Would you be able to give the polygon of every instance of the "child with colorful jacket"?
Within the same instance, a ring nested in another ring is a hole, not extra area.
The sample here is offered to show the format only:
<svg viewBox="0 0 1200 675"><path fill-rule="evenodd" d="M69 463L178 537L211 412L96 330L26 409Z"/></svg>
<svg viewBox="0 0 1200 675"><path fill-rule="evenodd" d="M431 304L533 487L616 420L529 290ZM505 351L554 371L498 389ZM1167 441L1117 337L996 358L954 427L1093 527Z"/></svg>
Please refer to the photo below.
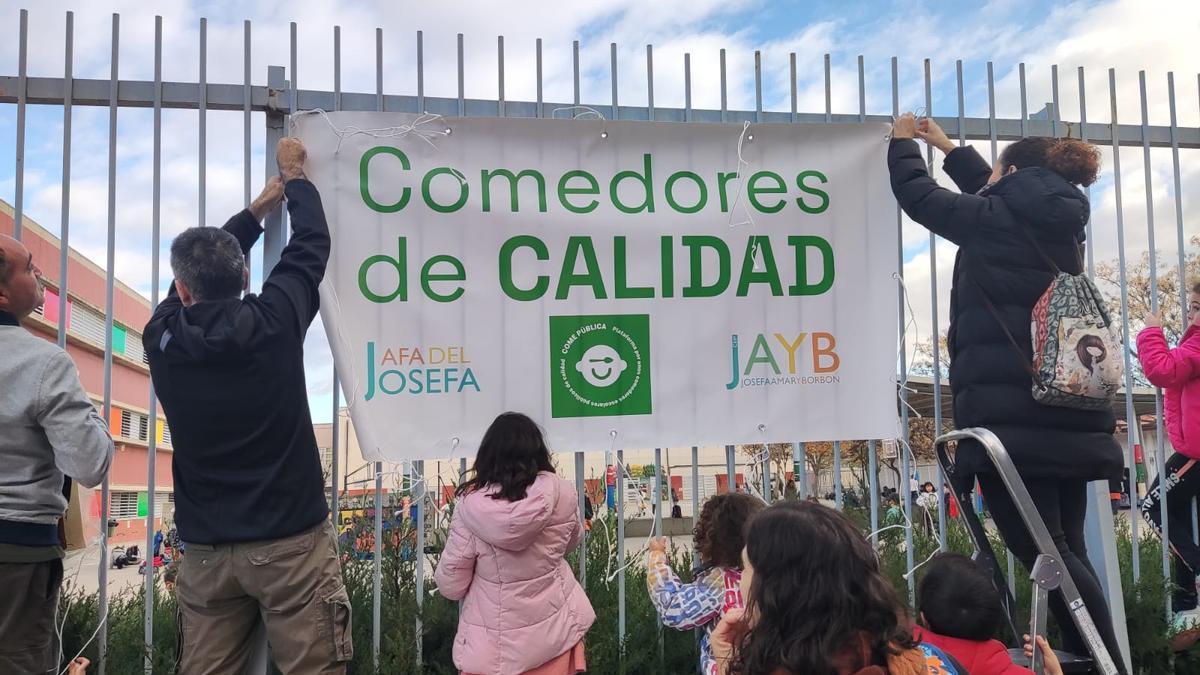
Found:
<svg viewBox="0 0 1200 675"><path fill-rule="evenodd" d="M695 528L694 543L701 567L691 583L683 583L671 568L667 556L667 540L663 538L652 539L649 545L647 584L650 596L664 626L680 630L704 628L700 641L701 672L705 675L716 675L719 671L711 650L710 636L720 619L729 611L744 607L740 588L744 524L765 505L758 499L742 492L713 496L703 506Z"/></svg>
<svg viewBox="0 0 1200 675"><path fill-rule="evenodd" d="M1165 463L1166 481L1155 480L1141 506L1142 515L1161 536L1162 532L1161 504L1165 490L1170 546L1176 555L1175 581L1177 588L1173 596L1173 607L1176 612L1176 627L1183 630L1200 628L1200 614L1197 610L1197 583L1200 579L1200 548L1194 542L1192 531L1191 504L1200 492L1200 393L1200 284L1194 284L1188 297L1187 327L1176 349L1169 349L1158 315L1150 314L1144 319L1145 327L1137 337L1138 357L1146 377L1154 386L1162 387L1167 433L1175 452Z"/></svg>

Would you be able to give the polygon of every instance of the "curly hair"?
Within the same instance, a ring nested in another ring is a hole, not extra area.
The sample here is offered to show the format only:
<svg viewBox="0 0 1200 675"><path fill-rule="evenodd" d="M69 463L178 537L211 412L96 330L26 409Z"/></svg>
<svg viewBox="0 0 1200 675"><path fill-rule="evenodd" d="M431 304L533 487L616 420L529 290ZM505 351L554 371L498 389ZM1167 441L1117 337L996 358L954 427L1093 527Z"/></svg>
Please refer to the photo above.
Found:
<svg viewBox="0 0 1200 675"><path fill-rule="evenodd" d="M705 502L693 531L695 546L705 567L719 567L740 569L742 565L741 554L744 547L744 531L751 517L763 509L763 501L748 494L728 493L714 496Z"/></svg>
<svg viewBox="0 0 1200 675"><path fill-rule="evenodd" d="M999 160L1002 167L1006 170L1011 166L1021 169L1032 167L1043 167L1059 175L1072 184L1086 186L1092 185L1097 180L1100 167L1100 154L1096 146L1077 139L1057 138L1029 137L1016 142L1006 148L1000 155Z"/></svg>
<svg viewBox="0 0 1200 675"><path fill-rule="evenodd" d="M851 671L885 663L888 655L914 647L904 608L891 584L880 572L877 557L866 539L846 516L823 505L783 500L766 509L751 522L746 532L746 554L753 571L745 609L752 626L736 649L733 672L742 675L766 675L779 671L808 675L837 675L837 663L850 657L860 662L852 664Z"/></svg>

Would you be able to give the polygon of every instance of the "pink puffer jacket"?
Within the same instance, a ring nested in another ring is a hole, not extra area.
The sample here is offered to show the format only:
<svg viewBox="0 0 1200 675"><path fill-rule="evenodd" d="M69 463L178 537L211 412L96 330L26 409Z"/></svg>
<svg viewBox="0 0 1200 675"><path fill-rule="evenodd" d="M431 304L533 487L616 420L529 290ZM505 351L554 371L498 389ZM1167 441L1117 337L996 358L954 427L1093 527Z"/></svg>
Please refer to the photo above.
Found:
<svg viewBox="0 0 1200 675"><path fill-rule="evenodd" d="M464 600L453 650L454 665L463 672L485 675L512 675L536 668L570 649L583 638L595 619L593 608L563 557L580 543L582 535L577 493L571 483L550 472L542 472L528 490L526 498L515 502L492 499L493 488L471 493L458 500L447 543L434 576L440 593L450 600Z"/></svg>
<svg viewBox="0 0 1200 675"><path fill-rule="evenodd" d="M1153 327L1144 329L1137 337L1138 356L1147 379L1164 390L1164 406L1168 436L1175 451L1194 459L1200 459L1200 328L1189 325L1176 349L1169 349L1162 328Z"/></svg>

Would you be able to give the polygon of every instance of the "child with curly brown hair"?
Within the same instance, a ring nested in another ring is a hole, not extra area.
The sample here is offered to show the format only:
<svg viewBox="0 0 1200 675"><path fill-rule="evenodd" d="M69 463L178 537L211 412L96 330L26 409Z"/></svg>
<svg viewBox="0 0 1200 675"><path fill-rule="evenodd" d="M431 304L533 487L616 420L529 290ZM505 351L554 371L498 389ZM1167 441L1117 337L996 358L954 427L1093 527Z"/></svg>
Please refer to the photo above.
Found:
<svg viewBox="0 0 1200 675"><path fill-rule="evenodd" d="M725 613L744 606L740 589L744 529L747 522L765 506L758 498L742 493L716 495L705 502L694 530L694 541L701 567L691 583L683 583L671 568L666 553L667 539L660 537L649 542L647 581L649 593L663 624L668 627L683 630L704 627L700 643L701 672L705 675L716 675L718 669L710 645L710 634Z"/></svg>

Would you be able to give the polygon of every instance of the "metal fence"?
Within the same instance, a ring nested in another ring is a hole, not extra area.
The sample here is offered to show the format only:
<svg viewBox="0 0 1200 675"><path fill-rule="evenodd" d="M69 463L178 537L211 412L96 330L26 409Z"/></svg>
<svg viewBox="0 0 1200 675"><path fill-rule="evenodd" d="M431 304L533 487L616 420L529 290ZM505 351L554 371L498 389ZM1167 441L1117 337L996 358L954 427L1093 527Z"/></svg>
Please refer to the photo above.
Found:
<svg viewBox="0 0 1200 675"><path fill-rule="evenodd" d="M684 106L655 106L653 46L645 46L646 105L621 105L618 100L618 48L610 45L611 98L608 102L580 101L580 42L573 43L574 99L568 102L543 101L542 40L536 41L537 95L533 102L505 98L504 37L496 38L498 97L492 101L465 97L464 35L457 35L457 98L425 95L423 33L416 32L416 93L401 95L384 92L384 31L375 31L375 92L342 92L341 29L333 26L333 90L300 89L296 23L290 24L289 68L269 66L265 85L254 83L251 72L252 26L244 22L244 79L240 82L216 83L207 81L207 23L199 21L199 68L195 82L168 82L162 78L162 21L156 18L153 81L118 79L119 15L113 15L111 30L111 76L106 80L73 77L73 15L66 13L63 77L31 77L26 73L29 49L27 12L22 9L18 26L18 63L16 75L0 75L0 104L16 106L14 231L20 238L25 199L26 113L29 105L59 106L63 115L60 297L69 293L68 254L72 220L70 200L73 106L108 107L108 163L106 329L103 403L105 415L112 415L113 293L116 229L117 118L122 109L150 108L153 112L152 306L158 303L160 286L162 110L195 110L197 119L199 223L206 223L206 120L209 111L241 111L243 120L244 201L251 202L252 126L265 125L267 149L285 135L289 114L305 109L427 112L448 116L550 117L556 109L585 104L611 119L680 122L819 124L889 122L901 112L900 70L897 58L891 58L891 114L867 114L867 75L862 55L857 58L858 111L833 112L830 55L820 64L798 64L794 52L790 57L790 111L764 110L761 54L754 53L755 109L729 110L725 50L720 51L721 109L693 109L691 55L683 58ZM1081 119L1070 122L1060 119L1058 66L1049 71L1053 101L1040 117L1028 115L1025 64L1019 65L1020 118L997 118L993 64L987 63L988 117L966 116L962 61L955 62L957 110L935 111L930 60L923 61L924 109L961 143L987 140L994 161L999 144L1029 136L1075 136L1112 149L1120 278L1121 318L1126 336L1130 325L1120 147L1142 147L1147 195L1152 190L1151 148L1171 148L1179 276L1185 278L1185 230L1180 162L1180 152L1200 150L1200 129L1178 126L1174 74L1167 74L1170 125L1149 124L1145 73L1139 73L1141 121L1137 124L1118 124L1117 71L1107 71L1112 118L1106 123L1087 122L1084 68L1077 71ZM927 290L933 307L928 334L934 336L929 393L909 387L907 331L901 330L897 378L905 446L914 396L929 398L936 427L941 428L946 383L936 339L940 334L936 241L929 234L931 283ZM1102 534L1092 547L1102 575L1109 579L1108 592L1119 634L1125 634L1120 590L1111 584L1116 566L1113 525L1104 501L1093 501L1090 511ZM798 68L824 67L825 111L798 111ZM382 510L375 507L373 657L379 658ZM277 261L288 234L282 208L265 220L264 271ZM880 517L878 439L868 442L871 529L877 530ZM153 550L156 437L149 434L147 552ZM625 480L618 480L616 553L620 569L628 562L625 541ZM108 616L107 539L102 530L99 571L100 617ZM1164 455L1160 392L1154 392L1157 474L1163 473ZM1146 198L1151 284L1157 281L1153 199ZM836 507L843 504L842 445L835 442L832 473ZM661 533L661 451L656 449L653 497L655 529ZM146 574L145 645L152 646L154 574ZM339 425L333 424L332 502L335 514L338 507ZM808 489L805 443L794 444L794 459L801 495ZM1125 418L1135 419L1133 371L1126 349ZM374 501L379 508L383 500L383 464L374 464ZM1139 576L1139 518L1132 517L1134 578ZM699 495L698 448L691 448L691 494ZM738 460L734 446L726 446L728 485L733 486ZM575 453L575 474L582 506L585 456ZM620 575L618 631L625 635L625 587ZM58 344L66 345L66 301L59 304ZM100 672L105 673L106 625L101 621L95 637L101 646ZM911 322L903 287L896 298L902 327ZM400 474L424 477L424 462L405 463ZM418 551L424 550L424 507L417 510ZM895 225L902 233L897 267L904 270L903 219L898 208ZM905 529L909 570L914 568L912 527ZM900 451L900 476L911 476L910 453ZM1128 425L1129 466L1134 467L1135 426ZM424 596L424 565L416 565L417 599ZM338 373L332 373L334 421L338 419ZM104 481L101 522L108 519L109 483ZM907 514L914 508L902 478L899 491ZM153 388L148 393L152 430L157 418ZM947 522L939 512L938 534L944 547ZM424 481L414 479L415 497L423 503ZM616 466L624 468L624 449L614 451ZM1167 547L1161 560L1166 578L1170 579ZM757 475L772 479L769 460ZM1089 246L1088 273L1095 274L1095 261ZM277 173L267 152L266 175ZM1186 314L1186 295L1181 282L1179 300ZM937 471L937 491L942 494L943 476ZM691 513L696 516L699 499L691 499ZM587 574L581 555L579 575Z"/></svg>

